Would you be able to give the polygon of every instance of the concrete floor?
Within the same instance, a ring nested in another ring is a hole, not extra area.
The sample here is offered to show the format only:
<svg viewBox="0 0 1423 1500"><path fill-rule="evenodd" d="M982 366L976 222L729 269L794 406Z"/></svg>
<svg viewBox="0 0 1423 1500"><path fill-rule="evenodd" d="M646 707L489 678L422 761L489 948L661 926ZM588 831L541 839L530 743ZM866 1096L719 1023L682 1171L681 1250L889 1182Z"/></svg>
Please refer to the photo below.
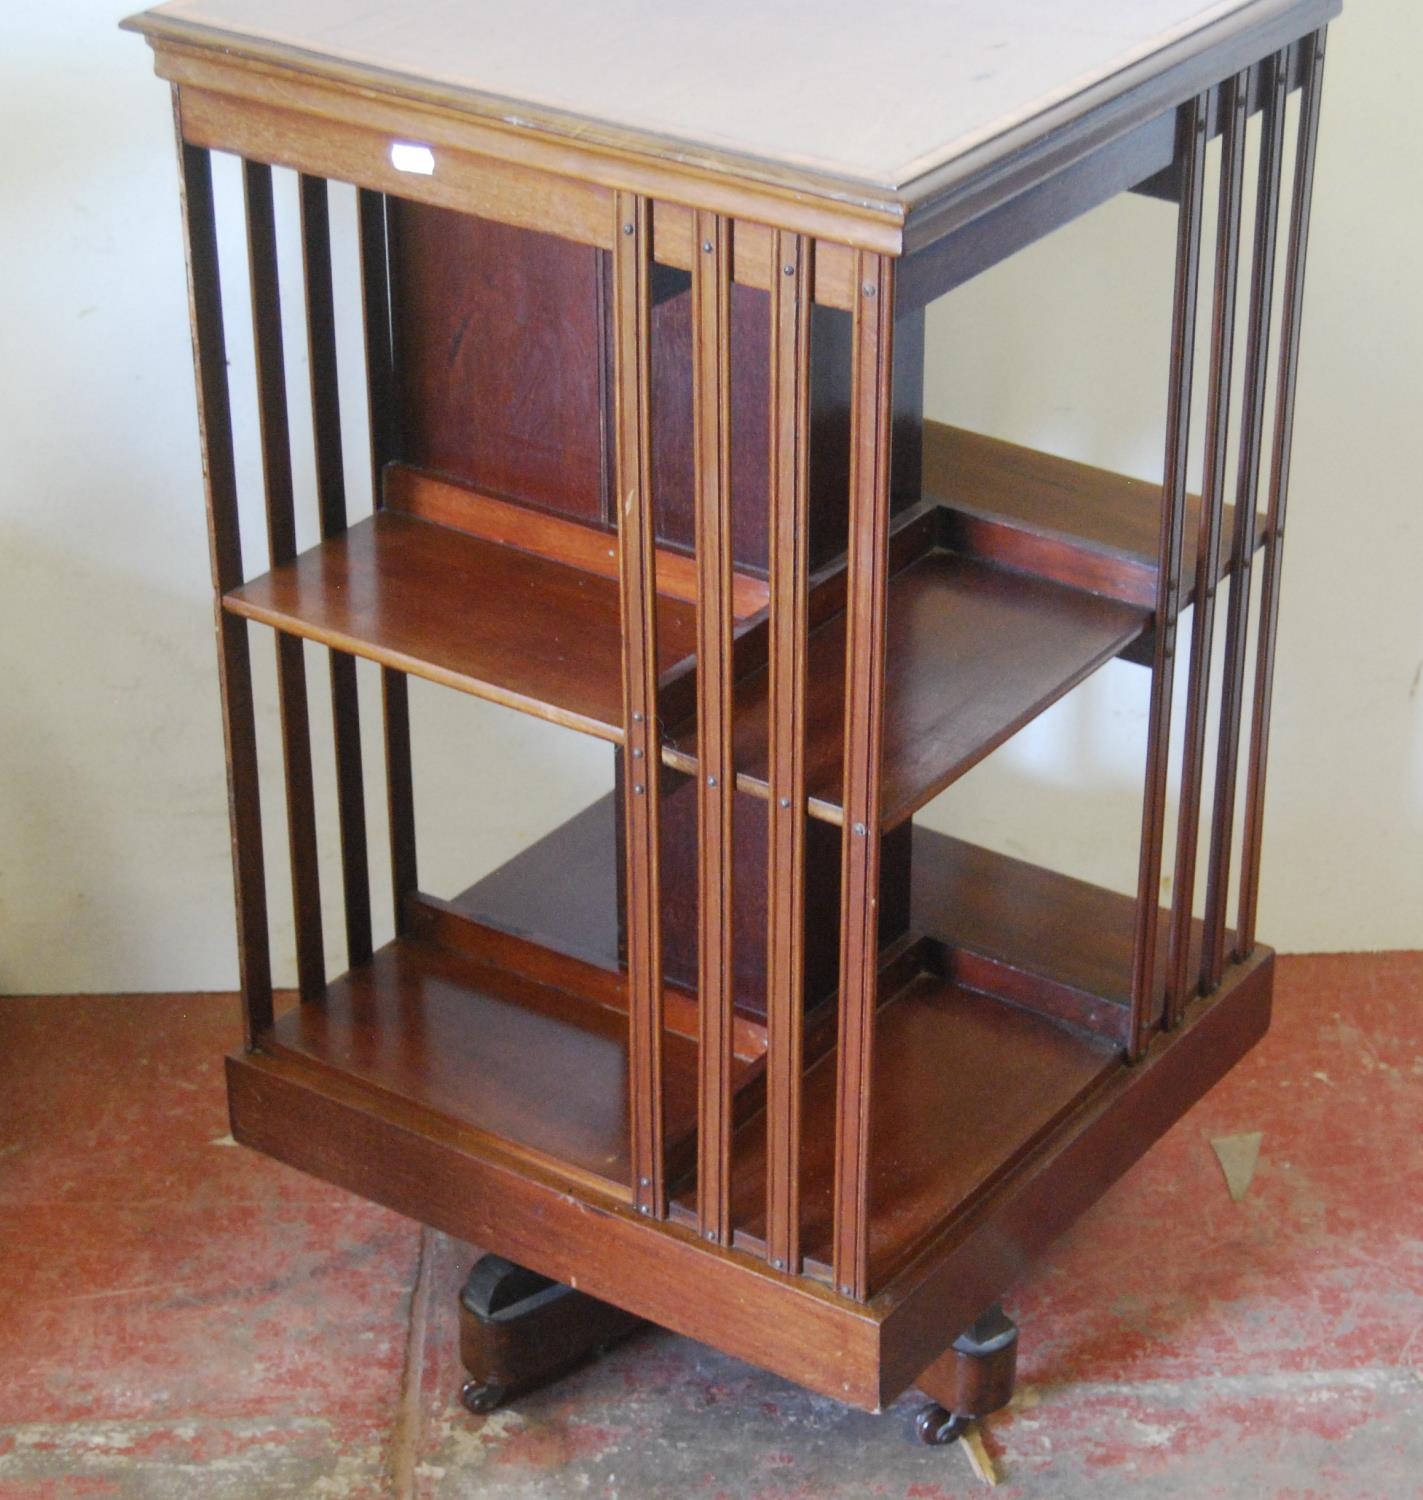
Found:
<svg viewBox="0 0 1423 1500"><path fill-rule="evenodd" d="M0 1500L88 1497L504 1497L508 1496L895 1497L929 1500L979 1492L962 1451L924 1449L907 1438L912 1398L880 1419L849 1411L679 1337L651 1333L509 1411L474 1419L459 1406L454 1298L471 1250L232 1145L226 1135L220 1059L238 1040L230 996L0 1000ZM1019 1396L986 1434L1011 1497L1415 1497L1423 1486L1423 954L1282 959L1274 1030L1265 1043L1127 1176L1005 1300L1022 1325ZM1210 1139L1262 1130L1259 1166L1243 1202L1229 1197Z"/></svg>

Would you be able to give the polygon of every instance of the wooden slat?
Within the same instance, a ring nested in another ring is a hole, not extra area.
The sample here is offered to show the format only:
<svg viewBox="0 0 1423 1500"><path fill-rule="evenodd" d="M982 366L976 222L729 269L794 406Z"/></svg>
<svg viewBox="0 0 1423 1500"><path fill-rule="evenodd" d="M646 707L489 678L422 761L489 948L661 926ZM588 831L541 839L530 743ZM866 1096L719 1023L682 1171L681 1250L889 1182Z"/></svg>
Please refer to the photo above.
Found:
<svg viewBox="0 0 1423 1500"><path fill-rule="evenodd" d="M292 560L296 554L294 502L272 179L269 166L247 161L243 167L258 412L269 550L274 567ZM303 641L278 632L275 643L299 993L308 1000L324 988L325 972L309 717Z"/></svg>
<svg viewBox="0 0 1423 1500"><path fill-rule="evenodd" d="M347 525L327 183L322 179L303 175L300 181L300 207L308 357L318 504L322 537L328 540L343 533ZM333 649L329 654L330 682L347 956L350 967L366 962L372 953L371 906L359 707L354 657Z"/></svg>
<svg viewBox="0 0 1423 1500"><path fill-rule="evenodd" d="M697 702L702 734L698 789L698 993L699 999L698 1222L704 1239L721 1244L731 1240L730 1183L732 1032L734 993L733 938L733 877L735 778L733 755L733 572L731 478L731 304L732 220L701 211L695 216L699 249L693 269L692 301L693 351L695 534L697 577Z"/></svg>
<svg viewBox="0 0 1423 1500"><path fill-rule="evenodd" d="M639 1212L665 1218L666 1198L662 1080L662 983L658 814L660 755L657 704L657 636L654 525L652 514L650 376L651 357L649 280L651 221L650 201L633 194L619 193L615 205L613 272L614 407L623 647L626 838L627 946L630 990L629 1063L633 1197Z"/></svg>
<svg viewBox="0 0 1423 1500"><path fill-rule="evenodd" d="M221 601L225 591L242 582L243 573L217 243L209 153L184 144L179 133L178 150L199 426L203 453L211 571L226 760L236 907L238 959L246 1046L250 1049L272 1023L273 1011L256 740L248 636L245 622L224 612Z"/></svg>
<svg viewBox="0 0 1423 1500"><path fill-rule="evenodd" d="M1280 53L1271 65L1260 139L1250 306L1248 311L1244 393L1221 704L1221 717L1212 830L1206 890L1201 985L1208 994L1219 986L1224 971L1228 893L1242 721L1252 575L1257 536L1256 519L1262 454L1285 130L1285 108L1290 79L1290 54Z"/></svg>
<svg viewBox="0 0 1423 1500"><path fill-rule="evenodd" d="M1262 561L1262 593L1241 861L1237 958L1247 958L1255 946L1265 789L1284 538L1297 384L1301 320L1325 52L1325 30L1314 36L1310 66L1302 94L1286 268L1268 518L1269 535Z"/></svg>
<svg viewBox="0 0 1423 1500"><path fill-rule="evenodd" d="M1248 75L1238 75L1223 94L1225 117L1221 159L1205 460L1193 610L1168 959L1165 1017L1167 1026L1176 1026L1197 987L1197 976L1189 974L1213 641L1230 423L1246 137Z"/></svg>
<svg viewBox="0 0 1423 1500"><path fill-rule="evenodd" d="M1177 617L1180 607L1181 539L1184 520L1202 216L1208 99L1202 95L1181 111L1181 185L1169 379L1164 494L1160 531L1158 578L1138 892L1138 914L1133 956L1131 1056L1139 1056L1159 1021L1156 976L1160 878L1169 764L1169 739Z"/></svg>
<svg viewBox="0 0 1423 1500"><path fill-rule="evenodd" d="M396 452L395 368L391 320L386 204L382 194L364 189L358 193L359 240L363 299L373 500L378 508L381 502L381 474ZM416 889L418 882L407 687L400 672L383 665L381 681L394 920L396 932L403 930L407 897Z"/></svg>
<svg viewBox="0 0 1423 1500"><path fill-rule="evenodd" d="M773 1268L796 1274L801 1270L800 1183L804 1035L806 795L805 716L808 625L809 431L811 300L804 291L813 273L814 245L807 237L781 232L776 235L769 315L772 342L768 391L770 458L770 616L768 901L766 1251Z"/></svg>
<svg viewBox="0 0 1423 1500"><path fill-rule="evenodd" d="M844 805L833 1265L834 1283L843 1295L862 1300L868 1295L869 1153L877 968L881 777L889 530L894 261L861 252L856 276L860 283L852 340L851 453L844 756Z"/></svg>

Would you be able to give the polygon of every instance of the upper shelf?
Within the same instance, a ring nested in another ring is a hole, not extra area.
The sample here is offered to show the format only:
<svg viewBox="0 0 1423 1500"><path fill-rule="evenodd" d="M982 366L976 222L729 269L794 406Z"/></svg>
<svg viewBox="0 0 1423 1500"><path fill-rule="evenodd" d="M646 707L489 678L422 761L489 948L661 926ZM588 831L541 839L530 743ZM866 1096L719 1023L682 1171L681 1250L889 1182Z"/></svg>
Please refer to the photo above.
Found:
<svg viewBox="0 0 1423 1500"><path fill-rule="evenodd" d="M225 607L243 616L614 742L622 739L621 627L618 580L438 525L385 510L225 596ZM664 667L688 657L695 645L694 609L687 603L662 595L658 602L659 658Z"/></svg>
<svg viewBox="0 0 1423 1500"><path fill-rule="evenodd" d="M1078 683L1141 636L1149 614L1137 607L936 548L919 557L889 581L881 816L886 827L896 826ZM845 618L843 611L811 633L808 644L806 711L806 776L811 814L838 824L842 816ZM767 796L769 673L764 667L739 683L735 703L735 744L739 787ZM695 770L697 747L695 722L670 731L664 758L677 769Z"/></svg>

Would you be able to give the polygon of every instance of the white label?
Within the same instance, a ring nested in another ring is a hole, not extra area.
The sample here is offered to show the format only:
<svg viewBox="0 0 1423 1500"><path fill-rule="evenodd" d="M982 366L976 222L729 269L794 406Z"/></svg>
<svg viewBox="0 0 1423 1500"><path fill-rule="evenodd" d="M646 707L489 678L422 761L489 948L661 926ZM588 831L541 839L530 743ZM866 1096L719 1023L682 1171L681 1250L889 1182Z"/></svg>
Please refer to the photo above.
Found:
<svg viewBox="0 0 1423 1500"><path fill-rule="evenodd" d="M393 142L390 148L390 158L393 166L399 171L428 176L433 174L435 163L433 151L427 146L403 142Z"/></svg>

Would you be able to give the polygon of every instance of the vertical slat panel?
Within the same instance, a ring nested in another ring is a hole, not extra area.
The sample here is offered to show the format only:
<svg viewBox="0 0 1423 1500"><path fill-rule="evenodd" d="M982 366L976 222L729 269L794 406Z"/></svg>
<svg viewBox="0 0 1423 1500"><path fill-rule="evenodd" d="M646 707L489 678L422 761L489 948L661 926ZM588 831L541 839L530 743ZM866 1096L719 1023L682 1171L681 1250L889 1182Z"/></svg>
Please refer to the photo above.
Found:
<svg viewBox="0 0 1423 1500"><path fill-rule="evenodd" d="M382 194L360 189L358 203L374 504L379 508L382 502L382 471L396 455L395 368L391 318L386 204ZM406 898L416 889L418 883L407 681L404 674L383 666L381 674L395 930L404 931Z"/></svg>
<svg viewBox="0 0 1423 1500"><path fill-rule="evenodd" d="M713 213L697 212L694 220L697 249L693 272L695 528L697 586L699 798L699 940L698 949L699 1019L698 1214L702 1236L718 1244L730 1241L731 1076L734 987L733 954L733 816L735 792L733 749L732 532L730 378L730 313L732 253L732 222Z"/></svg>
<svg viewBox="0 0 1423 1500"><path fill-rule="evenodd" d="M272 1023L273 1012L254 712L246 621L222 610L222 595L244 582L232 437L218 256L209 153L183 142L179 131L178 148L199 427L203 457L233 858L239 971L242 993L245 1041L249 1050Z"/></svg>
<svg viewBox="0 0 1423 1500"><path fill-rule="evenodd" d="M308 358L318 501L322 537L329 540L345 531L347 522L333 293L328 191L326 180L303 175L299 183ZM353 966L366 962L372 952L371 910L358 703L354 657L333 649L329 654L337 803L348 963Z"/></svg>
<svg viewBox="0 0 1423 1500"><path fill-rule="evenodd" d="M1264 802L1284 538L1298 370L1301 318L1325 53L1325 31L1314 34L1302 96L1282 314L1281 341L1266 543L1262 560L1262 592L1242 849L1237 954L1243 959L1254 949L1263 825Z"/></svg>
<svg viewBox="0 0 1423 1500"><path fill-rule="evenodd" d="M1284 116L1289 83L1289 51L1278 54L1269 66L1262 116L1256 196L1250 304L1247 321L1241 436L1221 700L1221 717L1206 894L1200 984L1207 994L1219 986L1224 969L1225 929L1238 767L1267 381L1284 138Z"/></svg>
<svg viewBox="0 0 1423 1500"><path fill-rule="evenodd" d="M804 994L806 785L804 737L808 624L808 501L811 297L813 241L803 236L777 231L770 294L771 359L769 385L770 451L770 682L767 1057L767 1254L774 1268L800 1272L800 1173Z"/></svg>
<svg viewBox="0 0 1423 1500"><path fill-rule="evenodd" d="M833 1258L834 1282L843 1294L863 1300L868 1294L869 1161L877 971L881 777L889 522L894 266L889 258L862 252L857 255L857 292L852 340L852 413L845 698L844 805Z"/></svg>
<svg viewBox="0 0 1423 1500"><path fill-rule="evenodd" d="M1147 760L1132 975L1131 1057L1140 1055L1158 1021L1156 981L1160 877L1169 767L1169 740L1177 618L1180 601L1181 540L1184 523L1199 269L1208 96L1202 95L1183 108L1178 149L1180 198L1167 415L1167 434L1148 730Z"/></svg>
<svg viewBox="0 0 1423 1500"><path fill-rule="evenodd" d="M288 563L297 556L294 501L271 167L250 161L243 164L254 347L268 540L273 567ZM324 955L304 644L300 638L277 632L275 642L299 992L305 1000L320 994L325 984Z"/></svg>
<svg viewBox="0 0 1423 1500"><path fill-rule="evenodd" d="M1180 793L1167 973L1166 1023L1176 1026L1195 991L1196 975L1189 973L1209 702L1209 691L1229 436L1250 74L1245 72L1226 83L1221 96L1223 123L1204 470L1198 537Z"/></svg>
<svg viewBox="0 0 1423 1500"><path fill-rule="evenodd" d="M666 1210L662 1084L663 1011L659 863L659 769L661 748L657 720L657 671L655 542L651 488L650 333L649 267L651 224L651 202L631 193L616 194L613 272L615 454L623 640L626 893L626 920L629 979L629 1072L633 1195L640 1212L663 1218Z"/></svg>

